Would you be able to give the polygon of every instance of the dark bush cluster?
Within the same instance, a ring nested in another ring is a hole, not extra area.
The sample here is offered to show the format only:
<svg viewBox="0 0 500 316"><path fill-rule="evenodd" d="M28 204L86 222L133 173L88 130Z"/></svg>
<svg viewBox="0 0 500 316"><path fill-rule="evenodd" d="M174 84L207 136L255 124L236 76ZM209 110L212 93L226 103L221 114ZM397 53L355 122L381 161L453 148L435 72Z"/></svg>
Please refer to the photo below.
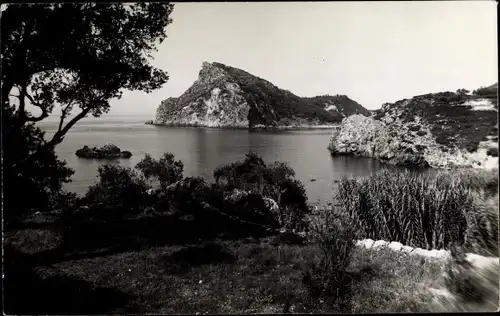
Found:
<svg viewBox="0 0 500 316"><path fill-rule="evenodd" d="M475 95L482 96L497 96L498 84L495 84L488 87L481 87L473 91L474 96Z"/></svg>
<svg viewBox="0 0 500 316"><path fill-rule="evenodd" d="M498 148L489 148L487 152L487 155L494 157L498 157L499 156L499 152Z"/></svg>
<svg viewBox="0 0 500 316"><path fill-rule="evenodd" d="M183 170L184 166L181 160L175 161L175 156L171 153L164 153L162 157L159 160L153 159L150 155L146 154L144 158L137 164L135 168L140 171L145 178L149 180L153 178L158 181L162 189L165 190L167 186L183 179Z"/></svg>
<svg viewBox="0 0 500 316"><path fill-rule="evenodd" d="M147 187L145 181L139 175L129 168L125 168L118 165L102 165L98 167L99 181L97 184L90 186L82 200L82 202L89 206L94 211L101 214L104 219L110 216L119 216L136 214L141 211L147 203L146 193Z"/></svg>
<svg viewBox="0 0 500 316"><path fill-rule="evenodd" d="M244 191L258 195L262 197L269 198L276 202L278 206L275 215L275 219L283 226L293 229L303 229L304 225L303 221L304 217L309 211L307 203L307 196L303 184L299 181L294 179L295 173L286 163L280 162L275 162L269 165L265 164L261 157L253 153L249 153L243 161L236 162L217 168L214 172L214 177L218 186L225 192L230 192L235 190Z"/></svg>
<svg viewBox="0 0 500 316"><path fill-rule="evenodd" d="M128 237L132 236L148 238L155 235L154 239L181 238L180 234L192 238L208 238L224 235L260 235L275 231L282 227L290 229L303 230L306 226L304 218L309 209L307 205L307 197L302 183L294 179L294 171L284 163L278 162L266 165L258 155L248 154L245 160L222 166L214 171L216 182L210 184L200 177L183 177L183 165L181 161L176 161L173 154L165 153L158 161L147 155L136 165L135 170L115 165L104 165L99 167L99 182L89 188L85 196L77 201L72 209L65 213L67 223L66 236L73 236L75 231L84 232L85 228L94 227L88 232L95 241L99 230L106 234L100 239ZM157 184L150 184L147 180L157 180ZM95 227L99 221L102 229ZM135 221L138 226L131 227ZM72 241L68 238L68 247Z"/></svg>

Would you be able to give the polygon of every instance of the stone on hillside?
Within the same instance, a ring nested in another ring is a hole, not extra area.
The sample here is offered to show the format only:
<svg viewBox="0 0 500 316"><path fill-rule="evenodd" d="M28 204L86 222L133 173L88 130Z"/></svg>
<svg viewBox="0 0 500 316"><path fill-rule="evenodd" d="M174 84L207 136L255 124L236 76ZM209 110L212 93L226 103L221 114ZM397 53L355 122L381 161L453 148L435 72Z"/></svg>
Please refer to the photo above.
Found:
<svg viewBox="0 0 500 316"><path fill-rule="evenodd" d="M389 242L382 240L378 240L376 241L375 241L372 247L372 249L378 249L385 248L389 243Z"/></svg>
<svg viewBox="0 0 500 316"><path fill-rule="evenodd" d="M361 240L357 242L358 247L359 246L362 246L366 248L367 249L373 248L372 247L374 243L374 240L370 239L363 239L365 240Z"/></svg>
<svg viewBox="0 0 500 316"><path fill-rule="evenodd" d="M420 248L413 248L415 249L411 252L409 253L412 255L426 256L428 252L427 250Z"/></svg>
<svg viewBox="0 0 500 316"><path fill-rule="evenodd" d="M397 242L392 242L388 245L388 249L389 248L392 250L396 251L400 251L402 249L403 245L401 243Z"/></svg>
<svg viewBox="0 0 500 316"><path fill-rule="evenodd" d="M414 248L410 246L404 245L403 247L402 245L401 251L406 252L404 253L409 253L413 251L414 249Z"/></svg>

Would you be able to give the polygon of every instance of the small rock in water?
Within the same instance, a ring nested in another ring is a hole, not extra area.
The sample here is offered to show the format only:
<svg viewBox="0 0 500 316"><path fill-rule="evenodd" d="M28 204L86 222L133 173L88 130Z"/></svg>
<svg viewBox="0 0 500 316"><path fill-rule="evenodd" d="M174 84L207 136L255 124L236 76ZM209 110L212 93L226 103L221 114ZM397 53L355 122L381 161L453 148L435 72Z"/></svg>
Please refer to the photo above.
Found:
<svg viewBox="0 0 500 316"><path fill-rule="evenodd" d="M122 151L115 145L111 144L107 144L100 148L95 148L97 147L90 148L86 145L82 148L77 150L75 153L77 157L84 158L106 159L115 158L129 158L133 155L128 151Z"/></svg>

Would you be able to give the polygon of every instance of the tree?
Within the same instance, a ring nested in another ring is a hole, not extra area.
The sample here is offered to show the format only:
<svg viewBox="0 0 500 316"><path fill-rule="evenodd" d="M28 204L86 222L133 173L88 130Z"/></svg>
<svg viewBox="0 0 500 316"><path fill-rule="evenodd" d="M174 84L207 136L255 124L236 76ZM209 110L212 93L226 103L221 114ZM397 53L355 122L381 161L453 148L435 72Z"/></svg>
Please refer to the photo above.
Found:
<svg viewBox="0 0 500 316"><path fill-rule="evenodd" d="M92 3L45 3L41 4L9 4L1 15L1 47L2 69L1 75L2 99L2 116L9 116L9 124L2 131L4 140L15 135L38 133L29 149L21 153L15 147L21 144L3 141L4 170L8 168L12 177L28 177L23 173L32 166L47 164L46 158L52 154L55 146L63 141L65 135L78 121L88 115L98 116L109 111L111 98L121 98L123 89L140 90L148 93L161 87L168 79L167 73L152 66L149 61L157 47L166 37L166 28L171 22L170 16L174 5L167 3L106 4ZM33 125L51 114L56 104L62 107L57 131L50 140L46 141ZM28 103L37 108L42 114L35 116L27 110ZM75 108L80 110L73 118L69 116ZM4 182L16 183L16 179L4 178Z"/></svg>
<svg viewBox="0 0 500 316"><path fill-rule="evenodd" d="M169 16L173 8L172 4L140 3L129 5L120 4L76 3L62 3L58 4L12 4L3 12L1 34L2 44L2 101L9 106L9 98L15 87L18 92L16 96L19 100L16 115L19 125L42 120L51 113L56 102L62 106L59 129L45 147L52 147L61 142L68 131L76 122L90 113L97 117L109 110L109 99L122 97L122 89L141 90L147 92L160 88L168 79L167 72L150 66L148 59L156 48L166 37L166 26L172 22ZM41 116L33 116L26 112L26 101L42 110ZM75 107L80 108L80 112L65 124L65 120Z"/></svg>
<svg viewBox="0 0 500 316"><path fill-rule="evenodd" d="M183 179L183 170L184 166L181 160L175 161L175 155L171 153L164 153L159 160L154 159L148 154L134 167L141 172L144 177L148 180L152 178L156 179L160 183L160 187L165 190L167 186Z"/></svg>
<svg viewBox="0 0 500 316"><path fill-rule="evenodd" d="M3 216L5 226L9 226L18 217L33 209L44 211L57 204L59 198L65 192L61 192L62 184L70 181L70 176L75 172L66 166L65 162L58 160L54 150L43 151L33 163L27 165L19 172L11 167L15 162L25 157L38 148L44 141L44 132L31 124L15 128L15 116L8 107L2 114L2 138L3 190Z"/></svg>

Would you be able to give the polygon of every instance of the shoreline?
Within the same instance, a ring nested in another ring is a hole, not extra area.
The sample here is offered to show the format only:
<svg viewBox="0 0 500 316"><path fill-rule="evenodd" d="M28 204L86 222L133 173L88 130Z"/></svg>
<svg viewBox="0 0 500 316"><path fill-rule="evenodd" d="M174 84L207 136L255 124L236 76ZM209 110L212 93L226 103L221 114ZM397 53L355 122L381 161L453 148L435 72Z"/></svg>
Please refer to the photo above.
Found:
<svg viewBox="0 0 500 316"><path fill-rule="evenodd" d="M219 129L238 130L248 130L249 132L272 131L297 130L314 130L333 129L338 127L341 123L334 125L312 125L290 126L259 126L255 127L243 126L210 126L206 125L176 124L163 123L161 124L157 123L146 124L161 127L180 127L203 128Z"/></svg>

